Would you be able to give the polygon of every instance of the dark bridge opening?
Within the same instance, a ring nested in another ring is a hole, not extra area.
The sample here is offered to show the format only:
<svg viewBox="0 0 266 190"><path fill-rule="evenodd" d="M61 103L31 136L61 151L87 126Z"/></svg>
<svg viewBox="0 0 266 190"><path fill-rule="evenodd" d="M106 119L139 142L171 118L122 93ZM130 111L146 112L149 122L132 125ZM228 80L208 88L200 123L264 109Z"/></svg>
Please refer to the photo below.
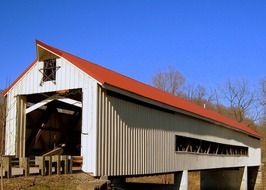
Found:
<svg viewBox="0 0 266 190"><path fill-rule="evenodd" d="M80 155L81 139L81 127L82 109L79 105L82 101L82 94L81 89L74 89L68 90L47 93L27 95L27 108L40 104L47 101L50 102L27 114L26 119L26 129L25 156L30 157L44 155L49 152L56 149L56 150L60 148L60 154L73 155L77 156Z"/></svg>

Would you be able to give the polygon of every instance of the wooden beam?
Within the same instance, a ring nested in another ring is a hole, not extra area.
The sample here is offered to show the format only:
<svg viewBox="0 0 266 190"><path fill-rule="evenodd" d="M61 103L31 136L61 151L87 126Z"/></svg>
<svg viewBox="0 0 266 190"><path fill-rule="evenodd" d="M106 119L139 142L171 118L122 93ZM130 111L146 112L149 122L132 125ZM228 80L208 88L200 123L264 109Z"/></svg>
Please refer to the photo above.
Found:
<svg viewBox="0 0 266 190"><path fill-rule="evenodd" d="M54 100L53 96L51 97L50 97L42 101L37 103L26 109L26 114L27 114L45 105L49 103Z"/></svg>
<svg viewBox="0 0 266 190"><path fill-rule="evenodd" d="M63 97L61 96L55 95L53 96L52 96L44 100L41 100L43 101L37 103L26 109L25 113L27 114L47 104L55 100L57 100L74 106L82 108L80 107L82 107L82 103L79 101L72 99Z"/></svg>
<svg viewBox="0 0 266 190"><path fill-rule="evenodd" d="M68 98L59 98L61 99L57 99L57 100L71 105L76 106L81 108L82 107L82 103L79 101Z"/></svg>
<svg viewBox="0 0 266 190"><path fill-rule="evenodd" d="M16 98L17 104L17 111L18 109L17 116L17 131L16 131L18 139L17 137L16 139L16 156L19 157L24 157L25 155L25 145L26 127L26 116L25 112L26 106L26 97L24 96L17 96L17 100Z"/></svg>

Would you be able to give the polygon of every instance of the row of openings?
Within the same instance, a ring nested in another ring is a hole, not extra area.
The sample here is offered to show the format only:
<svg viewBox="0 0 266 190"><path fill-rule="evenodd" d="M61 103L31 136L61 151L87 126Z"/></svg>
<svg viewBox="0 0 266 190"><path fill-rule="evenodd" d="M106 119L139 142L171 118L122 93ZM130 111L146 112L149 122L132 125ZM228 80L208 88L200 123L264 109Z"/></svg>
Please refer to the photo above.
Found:
<svg viewBox="0 0 266 190"><path fill-rule="evenodd" d="M193 138L181 136L176 135L176 151L179 152L186 152L203 154L218 155L238 156L248 156L248 147L239 146L231 145L224 144L207 141Z"/></svg>

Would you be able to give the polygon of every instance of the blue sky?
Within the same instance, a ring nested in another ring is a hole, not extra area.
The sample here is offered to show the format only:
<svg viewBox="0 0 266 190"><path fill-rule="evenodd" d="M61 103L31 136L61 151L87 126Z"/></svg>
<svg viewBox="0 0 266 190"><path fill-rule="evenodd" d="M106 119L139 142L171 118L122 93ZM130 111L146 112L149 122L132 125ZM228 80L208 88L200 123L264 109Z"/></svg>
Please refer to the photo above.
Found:
<svg viewBox="0 0 266 190"><path fill-rule="evenodd" d="M181 72L190 83L202 85L208 87L214 87L229 79L247 79L251 84L255 84L266 76L266 1L228 0L200 0L112 0L83 1L59 0L13 0L5 1L1 0L0 5L0 39L1 65L0 88L4 88L8 82L13 81L35 58L36 54L34 40L38 39L53 46L99 64L146 83L150 83L153 74L170 66L174 66Z"/></svg>

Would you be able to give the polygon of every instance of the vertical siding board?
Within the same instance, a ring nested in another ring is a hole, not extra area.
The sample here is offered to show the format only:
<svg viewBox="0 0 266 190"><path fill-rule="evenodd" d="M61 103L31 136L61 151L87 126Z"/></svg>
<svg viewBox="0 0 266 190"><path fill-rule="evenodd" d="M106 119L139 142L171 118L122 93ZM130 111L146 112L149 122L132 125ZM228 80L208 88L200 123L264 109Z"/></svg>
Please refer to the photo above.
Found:
<svg viewBox="0 0 266 190"><path fill-rule="evenodd" d="M126 147L125 137L126 139L125 134L125 127L124 129L123 124L122 117L121 119L119 115L120 120L119 118L121 128L122 130L121 134L122 142L120 146L121 146L121 151L120 151L122 163L121 172L122 175L125 175L126 173L126 169L125 165L126 161L126 150L125 145Z"/></svg>
<svg viewBox="0 0 266 190"><path fill-rule="evenodd" d="M114 128L113 123L113 112L112 108L111 103L112 102L108 101L108 109L109 115L108 113L109 121L109 127L108 125L109 132L109 136L108 134L109 139L108 144L109 148L108 146L109 154L108 152L109 156L108 162L109 168L109 172L107 173L111 173L109 174L114 175L113 170L113 163L114 159L113 152L114 145L113 140L113 132Z"/></svg>
<svg viewBox="0 0 266 190"><path fill-rule="evenodd" d="M170 150L169 147L170 143L168 142L170 141L169 138L169 133L170 135L169 128L167 132L166 130L166 137L167 135L166 140L166 154L168 154L166 158L166 166L168 173L170 169L170 164L172 160L171 159L172 155L169 150Z"/></svg>
<svg viewBox="0 0 266 190"><path fill-rule="evenodd" d="M149 155L150 159L149 160L149 165L148 163L149 167L149 173L151 173L153 169L153 154L152 156L153 150L153 135L152 137L153 133L153 129L151 128L149 131L149 136L148 134L149 138L149 142L150 142L149 146L150 152L149 150Z"/></svg>
<svg viewBox="0 0 266 190"><path fill-rule="evenodd" d="M139 162L139 158L138 160L140 152L139 151L139 134L138 127L136 127L135 130L136 135L135 138L135 150L136 156L135 154L136 163L135 168L137 175L139 172L139 167L138 169Z"/></svg>
<svg viewBox="0 0 266 190"><path fill-rule="evenodd" d="M105 130L104 139L104 148L105 152L104 152L105 168L104 175L106 175L107 177L108 173L108 107L107 98L104 92L105 100L104 98L105 110L105 121L104 119L105 123L104 126Z"/></svg>
<svg viewBox="0 0 266 190"><path fill-rule="evenodd" d="M144 132L145 134L145 159L144 163L145 173L148 173L148 167L149 169L148 163L150 162L149 159L150 161L149 156L149 141L150 143L148 134L149 132L149 128L143 131L146 131Z"/></svg>
<svg viewBox="0 0 266 190"><path fill-rule="evenodd" d="M106 111L105 107L106 103L105 105L105 98L104 93L101 88L101 99L102 113L101 111L102 119L101 125L102 131L101 140L102 144L101 142L102 151L101 156L102 154L101 162L102 164L101 169L102 167L101 171L101 175L105 175L106 174L105 169L106 165L105 160L106 155L105 154L106 147L105 146L105 139L106 133L105 124L106 126L105 120L106 122L105 117L105 109Z"/></svg>
<svg viewBox="0 0 266 190"><path fill-rule="evenodd" d="M140 171L139 171L142 175L143 171L143 165L142 165L144 161L143 156L144 152L143 151L143 133L142 128L139 128L140 134L140 146L139 144L140 148L140 152L139 150L140 154L140 158L139 156L140 164L139 162Z"/></svg>
<svg viewBox="0 0 266 190"><path fill-rule="evenodd" d="M155 155L156 159L156 165L155 163L156 169L156 173L160 173L159 172L158 168L160 167L160 155L158 153L160 152L158 151L160 148L160 143L159 145L160 139L160 131L159 133L158 129L156 129L155 134L155 138L156 146L155 151L156 157Z"/></svg>
<svg viewBox="0 0 266 190"><path fill-rule="evenodd" d="M149 168L150 170L151 155L151 145L150 136L151 126L148 126L148 129L146 131L146 142L147 140L146 144L147 148L146 150L147 154L147 158L145 159L147 159L146 164L146 172L149 173L150 173L150 172Z"/></svg>
<svg viewBox="0 0 266 190"><path fill-rule="evenodd" d="M123 145L124 143L123 147L124 151L123 156L124 154L123 162L124 162L123 166L124 166L123 168L124 174L128 174L128 161L129 163L128 154L128 130L125 125L124 121L122 121L123 133L123 141L124 141Z"/></svg>
<svg viewBox="0 0 266 190"><path fill-rule="evenodd" d="M130 147L131 151L131 175L134 174L135 166L135 162L136 162L134 158L135 156L134 148L135 146L134 147L135 141L135 130L133 127L129 129L131 129L131 134L130 139L131 137L131 144L130 142L131 148Z"/></svg>
<svg viewBox="0 0 266 190"><path fill-rule="evenodd" d="M142 158L142 173L145 173L145 169L146 157L146 149L145 145L146 147L145 131L146 130L142 129L142 137L143 141L142 148L143 153Z"/></svg>
<svg viewBox="0 0 266 190"><path fill-rule="evenodd" d="M138 154L137 147L138 142L137 141L137 128L135 127L133 128L134 132L134 136L133 151L133 157L134 155L133 159L134 165L134 171L132 172L137 173L137 166L138 162L137 158Z"/></svg>
<svg viewBox="0 0 266 190"><path fill-rule="evenodd" d="M166 154L165 149L166 151L165 142L165 137L164 139L165 135L165 131L163 130L161 130L161 138L162 136L161 141L162 139L161 145L162 151L160 152L164 153L162 155L162 170L163 168L162 172L165 172L165 162L166 162L165 158Z"/></svg>
<svg viewBox="0 0 266 190"><path fill-rule="evenodd" d="M116 122L116 112L114 108L113 109L114 120L113 122L114 128L114 132L113 136L114 140L113 139L114 143L114 161L113 159L114 167L114 175L117 175L119 170L119 165L121 164L117 161L119 160L117 154L117 148L119 141L119 127Z"/></svg>
<svg viewBox="0 0 266 190"><path fill-rule="evenodd" d="M152 172L153 164L153 158L152 154L153 150L153 136L152 138L153 132L152 134L153 130L152 127L150 130L149 128L149 133L148 137L149 143L149 159L148 168L148 172L150 173Z"/></svg>
<svg viewBox="0 0 266 190"><path fill-rule="evenodd" d="M101 168L102 164L101 162L102 158L101 154L102 148L101 140L102 134L102 130L101 117L102 109L101 94L101 90L99 86L97 86L98 93L97 94L97 141L97 160L96 158L97 164L97 170L96 174L98 177L101 173Z"/></svg>
<svg viewBox="0 0 266 190"><path fill-rule="evenodd" d="M120 159L120 155L118 154L119 152L119 148L121 143L120 138L120 128L119 123L117 119L117 114L116 110L114 110L115 116L115 120L114 125L116 126L115 131L115 138L114 136L115 140L115 166L116 174L117 176L120 172L120 167L122 163L121 163Z"/></svg>
<svg viewBox="0 0 266 190"><path fill-rule="evenodd" d="M154 163L154 154L153 156L154 150L154 130L152 126L150 137L151 139L150 138L151 142L151 148L150 153L151 157L150 170L149 172L152 172L154 170L155 172Z"/></svg>
<svg viewBox="0 0 266 190"><path fill-rule="evenodd" d="M118 166L117 172L118 176L119 174L122 175L122 168L123 164L122 159L122 143L123 145L122 138L122 129L120 123L121 125L119 115L116 111L116 123L118 127L117 132L118 130L118 141L116 147L117 145L117 162L116 162Z"/></svg>
<svg viewBox="0 0 266 190"><path fill-rule="evenodd" d="M120 165L121 163L120 168L120 172L118 172L122 175L124 175L124 153L125 155L124 148L124 131L122 123L122 119L121 119L119 114L117 114L118 118L116 119L118 119L118 123L120 130L120 142L119 147Z"/></svg>
<svg viewBox="0 0 266 190"><path fill-rule="evenodd" d="M141 167L142 159L142 141L141 128L139 127L137 128L138 132L138 151L137 149L138 153L138 173L140 173L141 175L142 171Z"/></svg>
<svg viewBox="0 0 266 190"><path fill-rule="evenodd" d="M158 151L157 151L159 147L158 144L158 140L159 142L158 136L157 129L154 129L154 146L155 144L154 149L154 155L155 153L154 158L155 158L154 167L157 174L158 172L158 159L159 161Z"/></svg>
<svg viewBox="0 0 266 190"><path fill-rule="evenodd" d="M159 153L158 149L160 149L160 144L159 146L160 138L159 134L160 134L157 130L156 128L155 135L155 140L156 148L154 149L155 153L156 162L155 163L156 173L159 173L159 170L158 170L160 163L160 155L157 153Z"/></svg>
<svg viewBox="0 0 266 190"><path fill-rule="evenodd" d="M99 163L100 157L100 149L101 151L100 144L100 138L99 138L101 131L99 127L100 123L100 100L99 102L100 95L100 91L98 86L97 88L97 125L96 123L97 127L97 133L96 131L97 135L96 133L97 137L97 144L96 149L97 153L96 162L97 168L96 175L99 175L100 167L99 169L100 165Z"/></svg>
<svg viewBox="0 0 266 190"><path fill-rule="evenodd" d="M160 170L159 168L160 172L163 172L164 166L163 168L164 162L164 153L163 144L164 146L163 137L163 130L160 130L160 152L157 153L160 155Z"/></svg>
<svg viewBox="0 0 266 190"><path fill-rule="evenodd" d="M128 128L129 130L129 140L128 138L129 142L129 151L128 149L129 155L129 165L130 163L129 171L130 173L128 174L132 174L133 170L132 172L133 168L133 161L134 163L133 158L133 148L132 150L134 135L133 130L132 128Z"/></svg>
<svg viewBox="0 0 266 190"><path fill-rule="evenodd" d="M143 156L142 161L143 159L142 165L143 169L143 173L146 173L146 168L145 167L147 156L146 158L147 153L146 150L147 152L146 147L146 130L144 129L142 129L143 135Z"/></svg>
<svg viewBox="0 0 266 190"><path fill-rule="evenodd" d="M141 174L144 173L144 169L143 165L144 161L144 156L145 152L144 151L144 146L143 148L144 144L144 140L143 136L144 138L143 130L144 129L140 128L141 140L141 144L140 145L141 149L140 162L140 168L141 168L140 172Z"/></svg>
<svg viewBox="0 0 266 190"><path fill-rule="evenodd" d="M113 123L112 121L113 126L113 130L111 131L113 132L112 136L113 140L112 139L113 143L113 148L112 146L113 152L112 150L113 154L112 159L113 159L112 164L113 162L113 168L112 168L114 176L115 175L117 175L117 171L118 165L116 164L117 160L117 155L116 157L117 149L117 143L118 139L116 138L118 138L117 134L117 130L118 126L116 124L116 114L114 109L112 105L113 119Z"/></svg>
<svg viewBox="0 0 266 190"><path fill-rule="evenodd" d="M138 135L138 130L137 126L134 128L135 132L135 144L134 148L135 156L135 173L139 174L138 173L138 167L139 159L138 161L139 152L138 147L139 143L138 138L139 140Z"/></svg>
<svg viewBox="0 0 266 190"><path fill-rule="evenodd" d="M153 154L152 152L153 156L153 168L155 172L156 174L157 172L157 152L156 147L157 149L156 133L155 129L153 127Z"/></svg>
<svg viewBox="0 0 266 190"><path fill-rule="evenodd" d="M117 147L117 151L118 151L117 153L118 159L117 163L119 164L118 174L123 175L123 130L121 124L120 116L119 116L118 112L116 112L117 116L116 115L117 119L118 131L119 131L118 136L119 139Z"/></svg>
<svg viewBox="0 0 266 190"><path fill-rule="evenodd" d="M163 168L162 172L165 172L165 149L166 151L165 147L166 149L165 144L165 137L164 139L165 134L164 130L161 130L162 144L161 142L162 154L162 170Z"/></svg>
<svg viewBox="0 0 266 190"><path fill-rule="evenodd" d="M140 136L140 131L138 126L137 125L136 131L137 135L136 136L136 146L137 144L136 149L137 156L136 154L137 164L137 168L136 168L138 175L140 172L140 164L141 162L140 157L141 153L140 144L141 143Z"/></svg>
<svg viewBox="0 0 266 190"><path fill-rule="evenodd" d="M108 98L108 96L106 96L106 100L107 108L106 112L107 112L106 114L107 118L107 126L106 124L107 131L106 135L107 141L106 145L107 147L107 153L106 155L107 159L106 164L107 162L107 174L111 174L110 169L110 150L111 152L110 147L110 134L111 136L110 128L111 130L110 125L110 106Z"/></svg>
<svg viewBox="0 0 266 190"><path fill-rule="evenodd" d="M169 162L169 160L167 158L169 154L167 150L167 131L168 130L164 131L164 136L163 134L164 140L164 144L163 142L164 148L163 147L164 150L164 168L166 172L167 170L167 162Z"/></svg>

